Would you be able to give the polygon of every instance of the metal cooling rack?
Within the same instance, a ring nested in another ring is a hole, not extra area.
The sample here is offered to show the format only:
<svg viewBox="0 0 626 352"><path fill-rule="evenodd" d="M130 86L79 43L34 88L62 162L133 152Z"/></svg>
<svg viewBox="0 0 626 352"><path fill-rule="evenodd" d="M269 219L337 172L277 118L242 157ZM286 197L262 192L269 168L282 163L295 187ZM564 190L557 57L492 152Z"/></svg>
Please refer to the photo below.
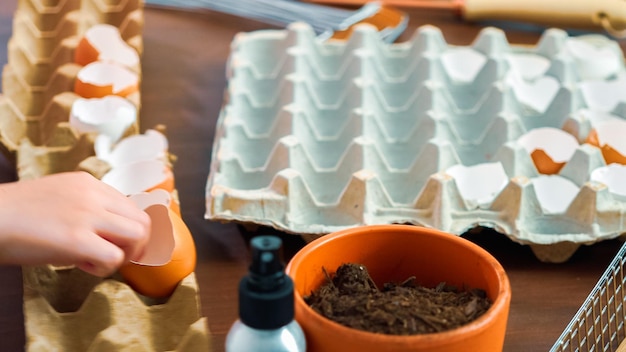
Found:
<svg viewBox="0 0 626 352"><path fill-rule="evenodd" d="M626 243L624 243L580 308L551 349L550 352L559 352L563 351L580 352L615 351L626 336L625 320L626 316L625 308L626 298L624 290L626 279L624 272L626 264Z"/></svg>

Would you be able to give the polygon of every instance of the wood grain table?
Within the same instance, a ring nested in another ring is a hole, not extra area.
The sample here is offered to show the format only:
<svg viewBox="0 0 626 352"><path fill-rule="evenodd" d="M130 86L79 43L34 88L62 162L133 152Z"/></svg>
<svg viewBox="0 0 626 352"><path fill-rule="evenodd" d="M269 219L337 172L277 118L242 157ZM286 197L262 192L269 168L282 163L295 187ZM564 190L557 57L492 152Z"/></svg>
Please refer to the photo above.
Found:
<svg viewBox="0 0 626 352"><path fill-rule="evenodd" d="M174 171L182 207L182 214L197 243L198 259L196 274L200 287L202 314L207 317L215 351L223 351L226 332L237 317L237 283L248 267L247 243L250 237L262 231L244 232L237 225L211 222L204 219L206 178L208 174L215 123L221 106L226 85L225 64L233 37L238 32L272 28L267 24L209 11L184 12L146 7L145 14L142 96L141 125L144 130L159 124L166 124L171 152L178 156ZM513 242L501 235L488 231L465 236L487 249L503 264L510 278L513 293L504 351L546 351L552 346L622 244L619 240L611 240L580 248L568 262L560 264L539 263L528 247ZM21 270L17 267L2 267L0 271L0 351L22 351L24 344L24 330L22 308ZM419 25L430 24L439 26L449 44L469 45L486 24L467 24L447 12L412 11L408 30L399 40L407 40ZM11 23L16 0L2 0L0 4L0 60L6 61L6 43L11 34ZM506 32L509 42L519 44L535 44L541 34L540 29L509 25ZM285 239L286 261L305 243L299 236L279 234ZM10 162L0 159L0 182L15 181L15 172Z"/></svg>

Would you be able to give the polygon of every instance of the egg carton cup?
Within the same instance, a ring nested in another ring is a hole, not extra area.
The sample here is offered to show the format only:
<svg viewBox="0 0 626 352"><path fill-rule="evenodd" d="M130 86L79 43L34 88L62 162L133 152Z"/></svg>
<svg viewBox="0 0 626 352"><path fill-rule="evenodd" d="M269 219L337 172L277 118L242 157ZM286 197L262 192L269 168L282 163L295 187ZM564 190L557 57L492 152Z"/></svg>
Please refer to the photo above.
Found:
<svg viewBox="0 0 626 352"><path fill-rule="evenodd" d="M21 12L17 11L13 17L13 27L14 31L12 36L14 40L26 53L30 57L37 59L43 59L55 56L55 52L63 49L61 43L69 37L75 36L78 31L79 13L76 11L71 12L64 17L57 27L49 31L43 31L36 27L29 16Z"/></svg>
<svg viewBox="0 0 626 352"><path fill-rule="evenodd" d="M74 88L74 82L81 66L74 64L67 64L63 65L56 70L46 85L40 86L33 86L24 81L20 75L11 68L13 67L9 64L3 68L3 87L4 95L13 102L20 112L27 116L38 116L42 114L51 100L57 95L66 92L71 92Z"/></svg>
<svg viewBox="0 0 626 352"><path fill-rule="evenodd" d="M37 57L28 52L14 37L10 39L7 46L8 50L8 61L13 71L20 76L25 85L36 87L41 87L47 85L51 78L60 67L72 62L75 48L79 39L78 35L64 39L59 46L49 56L43 57Z"/></svg>
<svg viewBox="0 0 626 352"><path fill-rule="evenodd" d="M36 28L43 32L55 31L59 25L66 19L64 18L74 12L80 12L79 16L82 20L83 29L88 28L97 23L109 23L119 28L125 39L133 37L140 34L142 28L136 26L137 23L143 24L142 8L143 4L143 0L27 0L18 2L18 12L22 13L31 19ZM131 32L130 28L134 28Z"/></svg>
<svg viewBox="0 0 626 352"><path fill-rule="evenodd" d="M86 159L94 155L93 148L93 134L78 133L67 122L61 122L56 127L48 146L45 147L32 145L27 139L19 145L17 153L17 162L18 178L22 180L35 179L46 175L63 172L72 171L80 169L80 164Z"/></svg>
<svg viewBox="0 0 626 352"><path fill-rule="evenodd" d="M183 280L166 302L155 301L137 294L125 284L116 278L104 279L92 276L74 268L60 268L49 266L24 268L24 304L26 335L25 351L147 351L210 351L210 338L206 332L208 328L206 319L198 315L200 303L197 284L193 272Z"/></svg>
<svg viewBox="0 0 626 352"><path fill-rule="evenodd" d="M39 30L44 32L53 31L62 23L66 15L76 10L80 9L81 2L76 0L26 0L22 1L18 1L17 13L21 13L27 16Z"/></svg>
<svg viewBox="0 0 626 352"><path fill-rule="evenodd" d="M143 10L143 0L83 0L83 5L81 8L81 15L83 31L96 24L103 23L110 24L118 28L123 39L138 51L140 55L143 53L143 38L142 36L144 23Z"/></svg>
<svg viewBox="0 0 626 352"><path fill-rule="evenodd" d="M311 238L352 226L387 223L411 223L460 234L476 226L491 226L516 241L530 246L541 261L564 262L582 245L616 237L624 231L624 205L604 185L589 181L591 170L606 165L599 149L583 142L591 127L587 113L610 113L624 119L624 90L611 92L611 109L602 112L598 97L591 94L593 87L605 85L603 92L626 77L620 46L607 38L593 35L572 37L560 29L548 29L535 46L509 45L503 32L490 27L481 31L470 46L447 45L438 27L421 26L407 43L384 44L371 26L360 25L348 41L318 41L309 25L296 22L284 30L266 30L238 34L233 41L227 68L226 101L218 119L210 172L206 190L206 219L267 226ZM573 185L578 191L565 197L550 195L537 179L542 178L529 153L517 140L527 132L548 127L570 130L580 142L571 159L555 176ZM487 179L492 169L477 177L466 176L470 169L486 164L499 164L506 181L486 197L473 198L466 179ZM460 176L452 176L451 169L468 169ZM557 206L551 203L557 198L567 198Z"/></svg>

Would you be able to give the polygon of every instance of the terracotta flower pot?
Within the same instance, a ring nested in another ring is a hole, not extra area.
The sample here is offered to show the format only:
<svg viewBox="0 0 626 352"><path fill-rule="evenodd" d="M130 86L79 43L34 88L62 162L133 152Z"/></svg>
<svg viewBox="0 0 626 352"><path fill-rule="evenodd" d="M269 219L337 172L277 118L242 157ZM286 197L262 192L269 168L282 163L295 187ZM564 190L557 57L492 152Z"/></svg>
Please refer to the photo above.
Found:
<svg viewBox="0 0 626 352"><path fill-rule="evenodd" d="M509 279L502 267L488 252L469 241L457 236L432 229L408 225L373 225L344 230L324 236L309 243L295 255L287 265L286 272L294 279L296 318L306 333L308 351L444 351L448 352L467 351L502 351L511 297ZM433 287L442 282L459 287L484 289L493 304L487 312L467 325L445 332L406 336L378 334L350 328L325 318L307 305L303 298L322 285L326 280L322 268L332 273L342 264L349 262L363 264L379 287L386 282L400 282L411 276L415 276L421 285Z"/></svg>

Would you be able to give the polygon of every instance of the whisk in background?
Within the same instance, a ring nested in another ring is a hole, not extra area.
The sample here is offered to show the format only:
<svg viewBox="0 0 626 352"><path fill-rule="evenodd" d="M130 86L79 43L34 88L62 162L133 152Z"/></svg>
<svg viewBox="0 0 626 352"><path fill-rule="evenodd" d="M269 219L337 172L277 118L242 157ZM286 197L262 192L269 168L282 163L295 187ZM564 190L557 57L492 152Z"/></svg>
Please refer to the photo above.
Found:
<svg viewBox="0 0 626 352"><path fill-rule="evenodd" d="M202 9L222 12L241 17L259 20L274 25L285 26L293 22L304 22L310 25L320 38L324 40L331 38L342 39L348 36L352 27L358 23L367 22L377 27L383 40L387 42L394 42L403 32L406 28L408 23L408 17L401 11L385 5L381 2L369 2L355 10L295 0L144 0L146 5L186 10L193 10Z"/></svg>

